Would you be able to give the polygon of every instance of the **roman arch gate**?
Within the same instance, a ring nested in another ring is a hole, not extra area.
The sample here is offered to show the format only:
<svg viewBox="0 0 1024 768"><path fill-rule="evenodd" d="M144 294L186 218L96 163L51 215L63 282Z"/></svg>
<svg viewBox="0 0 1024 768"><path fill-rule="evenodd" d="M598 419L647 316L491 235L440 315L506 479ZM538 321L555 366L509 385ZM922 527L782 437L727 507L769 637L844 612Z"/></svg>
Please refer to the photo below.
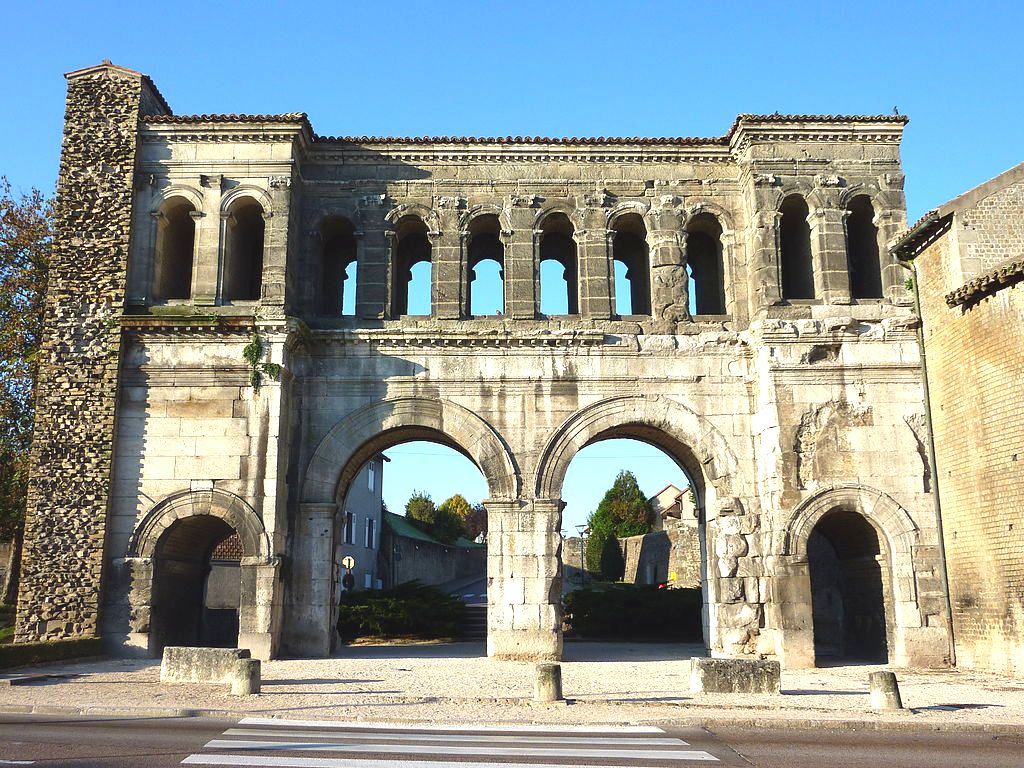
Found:
<svg viewBox="0 0 1024 768"><path fill-rule="evenodd" d="M713 655L775 655L789 666L814 664L817 656L863 648L903 665L948 664L949 645L933 504L915 317L903 272L883 246L905 226L900 116L741 116L717 138L333 138L315 134L304 114L175 116L146 75L106 64L69 74L56 264L51 288L17 634L21 640L100 634L115 650L150 654L188 630L172 601L196 600L214 549L233 535L241 541L238 642L262 656L330 654L340 500L361 464L381 450L410 439L434 439L461 451L481 469L489 486L488 654L505 658L558 658L561 651L560 520L565 470L576 452L592 441L627 435L662 447L693 475L707 536L707 642ZM500 281L500 311L473 316L473 289L486 260ZM429 289L414 307L411 286L429 275ZM553 264L558 282L540 281ZM559 309L542 311L556 291Z"/></svg>

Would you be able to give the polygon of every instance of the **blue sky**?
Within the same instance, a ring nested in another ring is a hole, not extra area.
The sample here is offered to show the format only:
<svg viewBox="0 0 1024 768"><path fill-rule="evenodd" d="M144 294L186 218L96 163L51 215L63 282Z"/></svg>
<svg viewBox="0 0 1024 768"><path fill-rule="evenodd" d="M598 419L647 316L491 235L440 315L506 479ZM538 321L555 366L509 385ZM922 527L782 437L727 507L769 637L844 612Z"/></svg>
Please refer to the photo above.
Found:
<svg viewBox="0 0 1024 768"><path fill-rule="evenodd" d="M177 113L306 111L319 134L379 135L628 135L716 136L724 133L738 113L889 113L895 108L911 117L903 147L909 219L1024 160L1024 78L1020 45L1024 11L1019 3L855 2L507 2L272 3L251 1L194 4L79 2L10 3L4 8L5 66L0 71L0 171L18 188L53 189L58 161L64 93L63 72L109 60L150 74ZM411 456L406 469L398 473L398 449L391 450L390 478L401 474L409 488L428 488L439 501L448 492L428 486L442 472L459 489L471 488L476 469L451 460ZM623 449L608 444L587 449L612 456L575 462L572 469L589 465L597 477L613 478ZM566 516L590 504L582 492L607 484L581 481ZM636 455L645 468L654 450L643 445ZM462 491L474 500L484 492ZM667 477L674 465L656 471Z"/></svg>

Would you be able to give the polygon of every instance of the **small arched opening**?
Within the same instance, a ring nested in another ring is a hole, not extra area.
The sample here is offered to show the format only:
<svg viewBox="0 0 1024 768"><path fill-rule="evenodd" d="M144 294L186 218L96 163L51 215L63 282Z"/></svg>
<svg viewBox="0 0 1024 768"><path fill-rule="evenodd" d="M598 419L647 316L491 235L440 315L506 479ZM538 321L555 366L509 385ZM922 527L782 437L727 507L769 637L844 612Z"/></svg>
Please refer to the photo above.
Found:
<svg viewBox="0 0 1024 768"><path fill-rule="evenodd" d="M615 275L615 310L617 315L649 315L651 311L649 250L647 242L647 232L642 217L636 213L626 213L616 218L612 226L615 233L613 240L613 255Z"/></svg>
<svg viewBox="0 0 1024 768"><path fill-rule="evenodd" d="M153 568L151 650L158 655L164 646L193 646L234 647L238 644L239 624L241 543L235 530L222 518L211 515L196 515L177 520L165 531L156 543Z"/></svg>
<svg viewBox="0 0 1024 768"><path fill-rule="evenodd" d="M195 221L196 207L183 197L172 197L164 203L157 218L157 230L152 279L150 294L153 303L187 299L191 298L196 228Z"/></svg>
<svg viewBox="0 0 1024 768"><path fill-rule="evenodd" d="M815 656L819 665L840 659L887 663L891 646L889 625L891 618L886 606L889 602L890 586L884 550L878 532L862 514L838 508L827 513L816 523L807 540L807 553L810 578Z"/></svg>
<svg viewBox="0 0 1024 768"><path fill-rule="evenodd" d="M492 316L504 314L504 246L500 238L501 227L498 217L492 213L475 217L470 223L468 234L468 262L469 274L468 297L469 314L474 317Z"/></svg>
<svg viewBox="0 0 1024 768"><path fill-rule="evenodd" d="M858 195L851 200L847 207L846 228L848 265L851 297L855 299L875 299L882 298L883 293L878 241L878 232L874 221L875 211L868 195Z"/></svg>
<svg viewBox="0 0 1024 768"><path fill-rule="evenodd" d="M320 285L320 311L323 316L330 317L355 316L355 298L358 275L357 244L354 225L345 217L327 217L321 227L321 239L322 243Z"/></svg>
<svg viewBox="0 0 1024 768"><path fill-rule="evenodd" d="M574 315L579 313L577 248L574 238L574 228L567 215L558 211L545 217L541 223L539 251L540 314L547 316L558 315Z"/></svg>
<svg viewBox="0 0 1024 768"><path fill-rule="evenodd" d="M405 216L398 220L395 231L395 251L393 267L393 284L392 315L397 318L403 315L430 315L432 311L432 248L426 224L417 216Z"/></svg>
<svg viewBox="0 0 1024 768"><path fill-rule="evenodd" d="M229 207L226 225L223 290L223 299L225 303L241 301L255 301L260 298L264 256L265 224L263 207L254 199L242 196Z"/></svg>
<svg viewBox="0 0 1024 768"><path fill-rule="evenodd" d="M809 211L806 201L801 195L794 194L786 197L782 202L780 210L781 218L779 234L781 285L782 300L809 300L815 298L812 252L808 219Z"/></svg>
<svg viewBox="0 0 1024 768"><path fill-rule="evenodd" d="M687 264L690 277L689 295L691 304L690 309L692 315L720 315L726 313L726 305L724 283L722 228L717 218L711 213L700 213L691 218L686 227L686 248Z"/></svg>

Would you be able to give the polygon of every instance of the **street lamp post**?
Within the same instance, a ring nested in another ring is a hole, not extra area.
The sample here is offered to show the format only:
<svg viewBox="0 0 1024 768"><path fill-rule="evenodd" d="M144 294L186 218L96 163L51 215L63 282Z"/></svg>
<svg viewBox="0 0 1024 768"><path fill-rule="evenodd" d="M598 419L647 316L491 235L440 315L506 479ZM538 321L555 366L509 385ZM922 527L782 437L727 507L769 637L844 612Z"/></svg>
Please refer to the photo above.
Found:
<svg viewBox="0 0 1024 768"><path fill-rule="evenodd" d="M585 550L585 537L588 532L589 534L589 527L584 524L576 525L577 530L580 535L580 582L581 586L585 586L586 577L584 556Z"/></svg>

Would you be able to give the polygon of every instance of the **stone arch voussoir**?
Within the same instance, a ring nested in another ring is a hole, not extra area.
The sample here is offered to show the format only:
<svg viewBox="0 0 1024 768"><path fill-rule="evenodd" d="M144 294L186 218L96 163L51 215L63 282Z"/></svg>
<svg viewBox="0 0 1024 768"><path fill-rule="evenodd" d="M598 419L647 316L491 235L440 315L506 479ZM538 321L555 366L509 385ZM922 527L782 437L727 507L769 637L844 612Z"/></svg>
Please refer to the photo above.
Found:
<svg viewBox="0 0 1024 768"><path fill-rule="evenodd" d="M695 468L703 475L698 479L714 485L720 504L734 507L734 512L740 512L737 488L738 460L723 435L705 418L681 403L661 395L612 397L587 406L568 419L551 435L542 451L536 474L534 490L537 498L560 498L563 483L569 464L578 451L598 436L611 430L628 425L638 425L658 430L686 446L700 466Z"/></svg>
<svg viewBox="0 0 1024 768"><path fill-rule="evenodd" d="M841 484L822 489L801 503L794 511L786 525L781 529L780 554L806 557L808 539L815 525L828 513L836 509L841 509L859 513L875 526L886 543L890 553L896 556L909 554L919 535L919 529L906 510L891 497L876 489L860 484Z"/></svg>
<svg viewBox="0 0 1024 768"><path fill-rule="evenodd" d="M448 400L411 397L400 397L385 400L362 407L341 419L319 443L308 465L303 486L302 499L304 503L336 504L338 491L360 468L351 464L362 447L386 431L402 428L429 430L443 435L477 464L487 481L490 498L510 499L518 497L520 487L519 474L509 449L495 430L481 418L467 409Z"/></svg>
<svg viewBox="0 0 1024 768"><path fill-rule="evenodd" d="M173 525L180 520L206 515L222 519L240 536L244 558L270 559L270 541L260 517L251 506L238 496L224 491L211 489L199 491L184 490L170 495L154 505L136 528L129 542L127 553L128 558L153 558L161 536Z"/></svg>

